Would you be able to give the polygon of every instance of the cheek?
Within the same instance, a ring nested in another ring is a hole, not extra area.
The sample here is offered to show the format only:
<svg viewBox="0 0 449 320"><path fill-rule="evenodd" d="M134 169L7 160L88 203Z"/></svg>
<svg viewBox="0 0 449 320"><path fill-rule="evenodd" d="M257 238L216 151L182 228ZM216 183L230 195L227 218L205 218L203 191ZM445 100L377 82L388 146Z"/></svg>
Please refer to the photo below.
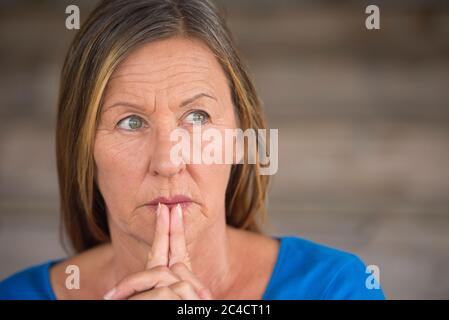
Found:
<svg viewBox="0 0 449 320"><path fill-rule="evenodd" d="M135 195L145 175L145 163L144 159L148 159L147 148L142 147L142 142L137 139L130 139L124 140L118 138L112 134L100 133L96 137L94 149L94 156L97 172L97 183L106 203L107 207L124 213L130 211L135 204Z"/></svg>
<svg viewBox="0 0 449 320"><path fill-rule="evenodd" d="M205 163L188 165L190 168L190 173L194 180L202 196L204 204L207 210L206 215L210 217L216 215L223 214L223 209L225 205L226 190L230 175L232 164L225 162L225 154L230 153L235 155L234 151L236 146L232 141L228 146L225 142L225 130L230 129L236 129L235 124L230 121L221 125L216 125L211 129L218 130L220 138L217 137L212 139L206 138L206 142L203 141L201 158L202 157L204 162L204 156L210 155L211 159ZM215 152L210 150L217 150L220 149L220 154L217 158L218 162L213 161ZM234 164L236 162L234 157Z"/></svg>
<svg viewBox="0 0 449 320"><path fill-rule="evenodd" d="M191 169L192 175L196 181L197 186L201 194L209 216L221 213L225 202L225 193L231 168L231 165L227 164L200 164L196 165L190 165Z"/></svg>

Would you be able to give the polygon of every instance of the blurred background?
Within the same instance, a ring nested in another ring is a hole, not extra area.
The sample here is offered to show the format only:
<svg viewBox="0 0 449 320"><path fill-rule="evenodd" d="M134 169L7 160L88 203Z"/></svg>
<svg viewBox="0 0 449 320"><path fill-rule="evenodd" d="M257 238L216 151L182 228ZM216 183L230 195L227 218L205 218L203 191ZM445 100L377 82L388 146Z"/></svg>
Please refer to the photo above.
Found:
<svg viewBox="0 0 449 320"><path fill-rule="evenodd" d="M433 0L393 1L293 1L218 1L225 10L229 25L250 68L267 114L270 127L279 129L279 169L274 179L269 200L269 222L264 229L274 235L296 235L358 254L366 263L379 266L381 284L389 299L414 299L449 298L449 113L449 2ZM73 3L80 7L82 23L97 1L78 0L48 1L0 0L0 117L3 122L0 128L0 279L26 266L67 255L60 246L57 177L55 162L54 132L59 75L65 53L76 31L65 29L65 7ZM381 14L381 29L368 31L365 26L367 4L378 4Z"/></svg>

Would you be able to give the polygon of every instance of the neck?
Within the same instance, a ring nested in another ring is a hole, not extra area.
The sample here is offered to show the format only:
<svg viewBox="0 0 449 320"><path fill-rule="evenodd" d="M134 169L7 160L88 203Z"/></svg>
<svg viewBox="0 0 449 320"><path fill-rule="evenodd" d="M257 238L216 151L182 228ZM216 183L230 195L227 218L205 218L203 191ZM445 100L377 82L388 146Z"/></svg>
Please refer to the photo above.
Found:
<svg viewBox="0 0 449 320"><path fill-rule="evenodd" d="M230 291L235 280L235 276L239 274L238 267L238 247L233 239L237 236L238 230L226 225L225 220L208 228L194 239L186 239L193 273L211 292L215 299L223 299ZM115 284L129 274L143 270L145 266L148 253L150 249L151 245L141 240L124 233L118 228L111 224L110 228L113 257L113 278L112 276L110 287L114 286Z"/></svg>

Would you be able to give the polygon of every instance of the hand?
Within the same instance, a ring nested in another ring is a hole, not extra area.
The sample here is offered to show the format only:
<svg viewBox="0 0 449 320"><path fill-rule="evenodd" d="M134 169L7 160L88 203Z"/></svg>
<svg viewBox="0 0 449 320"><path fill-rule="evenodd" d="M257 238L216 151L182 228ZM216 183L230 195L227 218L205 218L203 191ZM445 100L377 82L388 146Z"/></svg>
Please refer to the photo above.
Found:
<svg viewBox="0 0 449 320"><path fill-rule="evenodd" d="M153 244L148 256L145 270L129 275L122 280L111 290L105 295L105 299L156 300L168 299L185 300L213 299L211 293L196 277L192 272L190 260L186 245L182 210L180 205L173 207L169 213L167 205L159 204L157 211L155 235L154 234Z"/></svg>

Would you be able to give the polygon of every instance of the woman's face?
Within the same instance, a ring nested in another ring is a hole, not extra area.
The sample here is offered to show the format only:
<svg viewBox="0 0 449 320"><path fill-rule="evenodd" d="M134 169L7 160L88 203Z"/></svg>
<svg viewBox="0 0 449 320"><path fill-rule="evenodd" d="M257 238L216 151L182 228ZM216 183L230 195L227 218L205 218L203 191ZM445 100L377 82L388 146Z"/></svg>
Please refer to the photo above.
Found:
<svg viewBox="0 0 449 320"><path fill-rule="evenodd" d="M171 161L170 150L176 142L170 141L170 133L179 127L192 133L194 124L202 124L202 129L213 128L220 130L236 128L236 120L229 87L223 70L211 51L200 41L181 38L171 38L146 44L132 52L113 73L106 89L95 139L94 154L98 186L106 203L110 228L150 244L153 238L157 202L183 202L183 208L187 243L191 241L215 223L224 223L225 193L230 171L231 164L176 164Z"/></svg>

